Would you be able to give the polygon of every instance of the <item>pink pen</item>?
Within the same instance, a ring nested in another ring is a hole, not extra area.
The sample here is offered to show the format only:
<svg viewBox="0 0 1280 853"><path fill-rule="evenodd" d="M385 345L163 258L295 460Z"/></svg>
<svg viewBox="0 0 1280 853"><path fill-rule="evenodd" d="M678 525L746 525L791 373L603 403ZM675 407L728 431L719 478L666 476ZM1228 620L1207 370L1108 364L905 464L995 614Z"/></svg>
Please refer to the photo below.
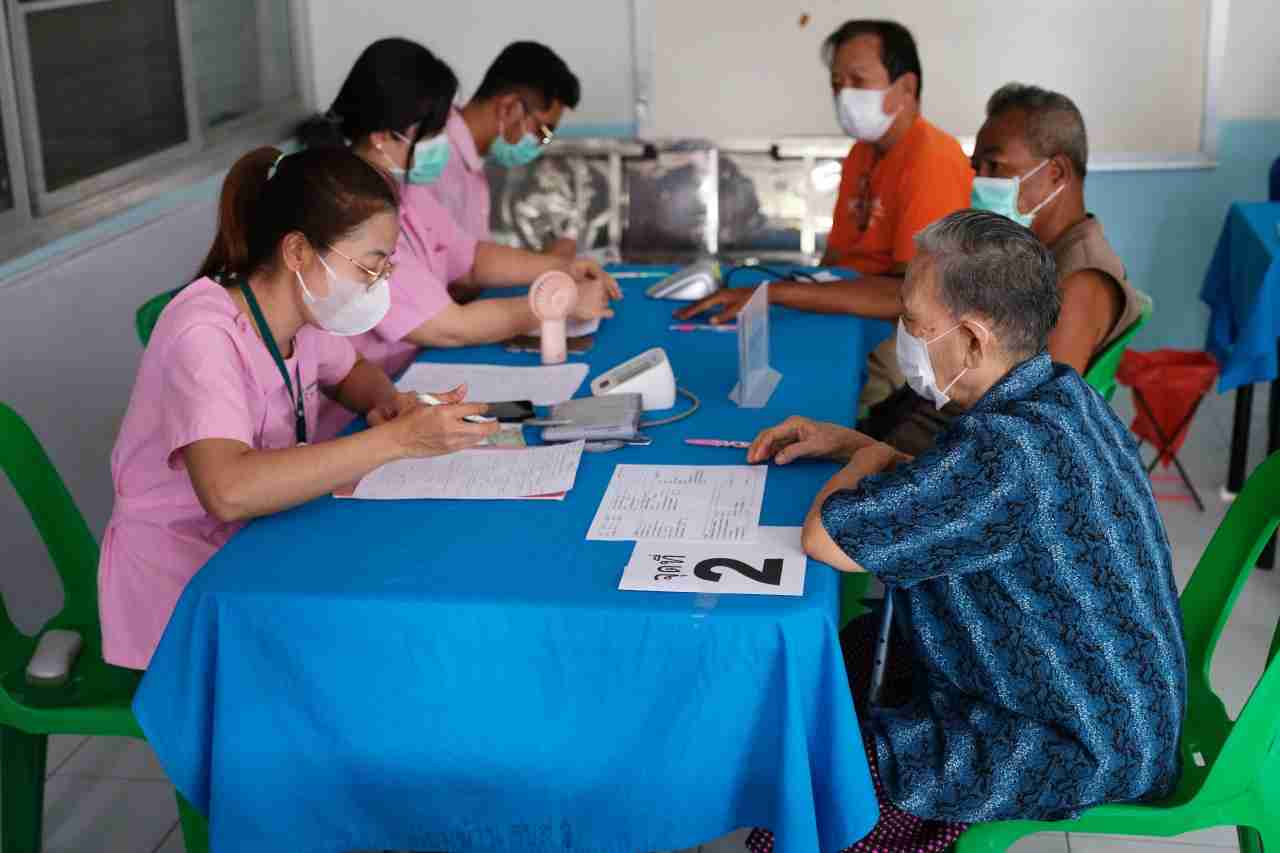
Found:
<svg viewBox="0 0 1280 853"><path fill-rule="evenodd" d="M737 332L737 324L715 326L707 324L669 324L669 331L684 332L709 331L712 332Z"/></svg>
<svg viewBox="0 0 1280 853"><path fill-rule="evenodd" d="M715 439L687 439L683 440L685 444L695 446L740 449L748 449L752 442Z"/></svg>

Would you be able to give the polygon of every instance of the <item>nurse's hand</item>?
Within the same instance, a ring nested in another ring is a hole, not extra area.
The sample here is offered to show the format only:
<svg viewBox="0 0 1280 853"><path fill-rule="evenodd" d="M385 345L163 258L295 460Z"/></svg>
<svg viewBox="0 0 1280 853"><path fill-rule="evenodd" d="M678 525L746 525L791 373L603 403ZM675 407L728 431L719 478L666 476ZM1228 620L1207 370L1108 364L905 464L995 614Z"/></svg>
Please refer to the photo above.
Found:
<svg viewBox="0 0 1280 853"><path fill-rule="evenodd" d="M614 316L614 312L610 307L610 292L604 281L597 279L591 279L578 284L578 298L571 314L573 319L583 321L599 318L610 318Z"/></svg>
<svg viewBox="0 0 1280 853"><path fill-rule="evenodd" d="M380 425L392 420L413 409L422 405L416 393L410 392L396 392L395 396L370 410L366 414L366 420L371 427ZM444 395L437 395L444 398Z"/></svg>
<svg viewBox="0 0 1280 853"><path fill-rule="evenodd" d="M395 391L393 396L366 413L366 420L371 427L385 423L412 409L424 405L418 393ZM464 402L467 391L466 383L462 383L448 391L434 393L433 396L444 404L454 404Z"/></svg>
<svg viewBox="0 0 1280 853"><path fill-rule="evenodd" d="M601 282L610 299L620 299L624 297L617 281L595 261L587 258L579 258L569 262L565 271L581 286L589 282Z"/></svg>
<svg viewBox="0 0 1280 853"><path fill-rule="evenodd" d="M737 317L754 294L756 288L750 287L742 288L724 288L692 305L675 311L674 316L681 320L687 320L718 308L719 312L712 316L709 321L713 326L735 321Z"/></svg>
<svg viewBox="0 0 1280 853"><path fill-rule="evenodd" d="M801 458L824 458L848 461L861 449L879 443L860 432L826 422L818 422L805 417L791 416L777 426L765 430L756 437L748 450L747 460L750 464L773 460L775 464L784 465Z"/></svg>
<svg viewBox="0 0 1280 853"><path fill-rule="evenodd" d="M464 420L467 416L486 415L490 406L482 403L453 403L439 406L429 406L422 404L400 415L385 425L386 430L394 430L403 456L414 458L440 456L477 445L500 429L499 422L473 423Z"/></svg>

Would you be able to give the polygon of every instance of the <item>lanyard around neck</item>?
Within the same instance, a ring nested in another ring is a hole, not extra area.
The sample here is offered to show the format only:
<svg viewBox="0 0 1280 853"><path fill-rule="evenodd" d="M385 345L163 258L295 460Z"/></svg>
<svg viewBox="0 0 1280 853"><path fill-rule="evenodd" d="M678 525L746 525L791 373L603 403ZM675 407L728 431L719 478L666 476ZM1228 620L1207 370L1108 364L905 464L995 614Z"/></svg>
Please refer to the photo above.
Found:
<svg viewBox="0 0 1280 853"><path fill-rule="evenodd" d="M299 367L295 364L296 393L288 372L285 361L247 279L240 283L241 290L250 309L254 321L267 348L283 378L291 400L294 404L296 437L299 444L306 444L306 420L302 386Z"/></svg>

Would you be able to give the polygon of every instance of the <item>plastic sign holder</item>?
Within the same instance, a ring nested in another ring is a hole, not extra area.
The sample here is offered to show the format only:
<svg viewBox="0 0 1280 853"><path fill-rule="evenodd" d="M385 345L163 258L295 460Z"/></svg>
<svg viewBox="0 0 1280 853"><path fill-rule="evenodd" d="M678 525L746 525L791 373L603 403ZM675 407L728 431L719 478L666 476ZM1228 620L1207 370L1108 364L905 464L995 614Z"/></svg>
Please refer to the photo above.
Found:
<svg viewBox="0 0 1280 853"><path fill-rule="evenodd" d="M780 373L769 366L769 319L768 285L763 283L757 289L738 317L739 380L730 394L730 399L742 408L761 408L767 404L782 377Z"/></svg>

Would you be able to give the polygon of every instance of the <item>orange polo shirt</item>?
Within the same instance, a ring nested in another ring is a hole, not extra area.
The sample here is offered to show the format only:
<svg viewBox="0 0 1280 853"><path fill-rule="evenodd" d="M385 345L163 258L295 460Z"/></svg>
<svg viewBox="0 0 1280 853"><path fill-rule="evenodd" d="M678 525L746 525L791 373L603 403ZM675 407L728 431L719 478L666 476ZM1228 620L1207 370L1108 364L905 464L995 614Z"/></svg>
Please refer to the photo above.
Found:
<svg viewBox="0 0 1280 853"><path fill-rule="evenodd" d="M957 140L918 116L903 138L882 157L870 143L857 142L845 159L827 250L836 265L872 275L889 273L895 266L910 261L915 252L913 237L923 228L947 214L969 206L973 171Z"/></svg>

